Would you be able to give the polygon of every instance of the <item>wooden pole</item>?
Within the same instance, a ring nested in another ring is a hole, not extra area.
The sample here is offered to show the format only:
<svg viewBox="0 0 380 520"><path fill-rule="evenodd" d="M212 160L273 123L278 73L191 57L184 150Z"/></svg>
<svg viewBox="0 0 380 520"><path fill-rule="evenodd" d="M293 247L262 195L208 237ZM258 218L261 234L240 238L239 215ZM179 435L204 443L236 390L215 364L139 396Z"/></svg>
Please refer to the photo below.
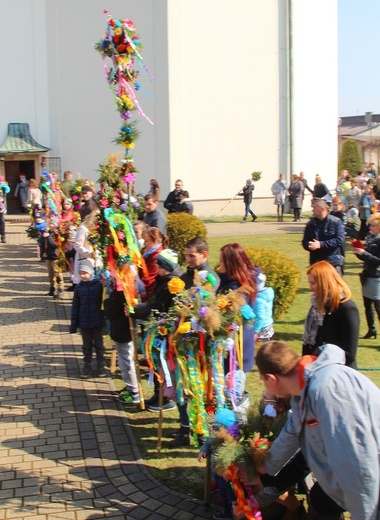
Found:
<svg viewBox="0 0 380 520"><path fill-rule="evenodd" d="M207 457L206 462L205 477L204 498L204 505L206 509L208 509L210 505L210 493L211 473L211 452Z"/></svg>
<svg viewBox="0 0 380 520"><path fill-rule="evenodd" d="M163 409L162 411L163 403L163 391L164 387L163 383L159 383L159 410L158 427L158 431L157 438L158 436L157 443L157 451L159 452L161 451L162 443L162 434L163 414Z"/></svg>
<svg viewBox="0 0 380 520"><path fill-rule="evenodd" d="M136 333L135 329L134 320L129 315L129 323L131 335L132 340L134 348L134 360L138 386L138 392L140 400L140 409L145 411L145 405L142 387L141 380L141 375L139 362L138 357L137 348Z"/></svg>
<svg viewBox="0 0 380 520"><path fill-rule="evenodd" d="M220 211L222 211L237 197L244 187L243 185L243 188L237 192L235 196L230 199L225 206L222 207Z"/></svg>

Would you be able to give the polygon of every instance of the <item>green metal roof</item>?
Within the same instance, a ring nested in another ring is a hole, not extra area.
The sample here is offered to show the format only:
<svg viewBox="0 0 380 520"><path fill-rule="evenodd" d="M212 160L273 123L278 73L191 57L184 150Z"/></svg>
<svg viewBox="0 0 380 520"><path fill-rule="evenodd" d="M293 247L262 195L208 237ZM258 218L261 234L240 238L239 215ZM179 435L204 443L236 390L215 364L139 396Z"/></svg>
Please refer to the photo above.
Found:
<svg viewBox="0 0 380 520"><path fill-rule="evenodd" d="M8 135L4 143L0 147L0 154L21 153L36 153L45 152L51 150L50 148L41 145L34 140L30 133L29 127L29 123L8 123Z"/></svg>

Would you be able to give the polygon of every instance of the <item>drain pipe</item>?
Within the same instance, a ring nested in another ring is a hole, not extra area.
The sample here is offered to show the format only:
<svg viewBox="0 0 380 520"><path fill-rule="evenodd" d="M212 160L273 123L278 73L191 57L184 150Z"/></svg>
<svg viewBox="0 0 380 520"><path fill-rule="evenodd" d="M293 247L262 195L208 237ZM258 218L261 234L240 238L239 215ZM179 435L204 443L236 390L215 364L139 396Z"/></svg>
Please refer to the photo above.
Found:
<svg viewBox="0 0 380 520"><path fill-rule="evenodd" d="M290 183L294 173L293 169L294 165L294 140L293 136L294 128L294 105L293 101L294 89L293 80L294 82L293 63L293 7L292 0L288 0L288 64L289 68L288 75L289 108L289 169Z"/></svg>

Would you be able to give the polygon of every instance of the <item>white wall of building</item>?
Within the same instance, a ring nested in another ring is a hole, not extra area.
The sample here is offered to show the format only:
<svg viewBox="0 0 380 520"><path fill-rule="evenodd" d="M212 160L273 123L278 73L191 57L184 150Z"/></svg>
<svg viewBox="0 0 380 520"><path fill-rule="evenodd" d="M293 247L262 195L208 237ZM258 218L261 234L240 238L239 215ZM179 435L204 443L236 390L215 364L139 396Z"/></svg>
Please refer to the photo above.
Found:
<svg viewBox="0 0 380 520"><path fill-rule="evenodd" d="M294 94L293 99L294 115L293 119L294 127L294 154L293 173L304 171L310 185L313 185L315 174L319 173L324 181L330 189L335 188L337 179L338 129L338 82L337 71L338 61L337 30L337 2L329 0L321 0L317 2L309 0L292 0L293 12L293 60Z"/></svg>
<svg viewBox="0 0 380 520"><path fill-rule="evenodd" d="M62 157L62 170L70 169L96 181L98 165L110 151L121 150L112 141L118 134L120 118L105 79L101 57L92 47L105 30L107 17L102 13L105 6L115 18L129 18L134 21L142 40L144 62L157 80L154 85L143 72L139 78L148 95L140 90L139 99L145 112L155 122L154 127L141 117L139 124L141 135L134 151L135 164L141 172L136 184L137 190L147 190L150 177L159 179L163 196L172 188L176 178L183 178L200 215L236 214L241 212L242 203L231 203L222 214L219 209L242 187L252 171L261 169L263 177L254 190L258 213L272 211L271 185L281 171L290 178L288 136L287 37L287 0L243 0L233 3L228 0L122 0L108 0L106 4L97 0L13 0L9 2L2 0L0 4L0 41L3 49L9 47L13 52L3 53L4 70L9 72L0 76L0 87L3 103L0 119L0 141L4 142L8 122L28 122L33 136L39 143L53 148L49 155ZM325 179L336 175L337 53L337 34L336 0L323 0L316 4L310 0L293 0L294 54L294 172L304 170L310 179L318 170Z"/></svg>

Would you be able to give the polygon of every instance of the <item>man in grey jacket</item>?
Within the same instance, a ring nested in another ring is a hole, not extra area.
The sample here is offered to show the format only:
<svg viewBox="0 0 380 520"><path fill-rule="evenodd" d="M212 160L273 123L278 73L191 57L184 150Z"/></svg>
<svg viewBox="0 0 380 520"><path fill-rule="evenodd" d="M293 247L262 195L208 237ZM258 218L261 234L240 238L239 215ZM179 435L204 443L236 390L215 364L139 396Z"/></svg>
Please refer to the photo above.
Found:
<svg viewBox="0 0 380 520"><path fill-rule="evenodd" d="M292 396L291 405L292 412L284 428L273 444L264 465L265 471L272 475L277 473L300 448L308 465L317 479L317 483L311 490L311 505L309 509L309 517L316 520L329 519L334 520L343 518L343 511L350 511L353 520L376 520L380 519L379 506L380 468L379 458L380 448L380 391L368 378L345 365L345 355L343 349L327 343L318 357L312 356L301 357L282 341L272 341L263 345L257 353L256 362L263 382L268 391L280 397Z"/></svg>

